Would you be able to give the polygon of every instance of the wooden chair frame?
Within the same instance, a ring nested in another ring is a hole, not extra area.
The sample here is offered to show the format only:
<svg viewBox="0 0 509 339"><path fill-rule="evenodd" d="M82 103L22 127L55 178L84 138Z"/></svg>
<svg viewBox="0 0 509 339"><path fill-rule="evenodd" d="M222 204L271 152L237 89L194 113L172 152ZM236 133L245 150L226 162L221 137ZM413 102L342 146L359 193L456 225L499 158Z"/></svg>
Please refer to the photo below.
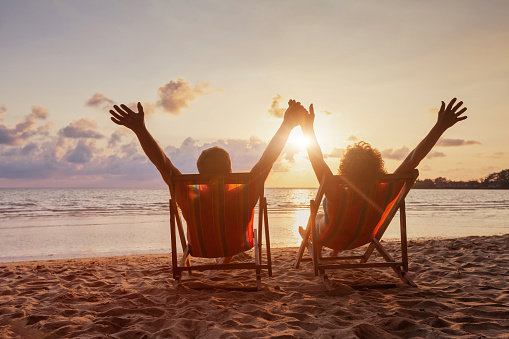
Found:
<svg viewBox="0 0 509 339"><path fill-rule="evenodd" d="M332 180L325 182L325 176L321 181L320 186L315 199L310 201L310 206L311 214L306 228L305 235L299 249L298 256L295 264L295 268L299 268L301 261L312 261L315 275L320 275L323 279L325 286L330 290L330 282L325 271L331 269L345 269L379 267L390 267L403 282L415 287L417 286L407 274L408 270L408 261L407 238L406 222L405 199L412 186L420 173L415 169L410 172L401 174L392 174L381 177L382 180L406 180L398 199L389 211L385 219L374 237L367 247L363 255L343 255L336 257L322 257L320 252L321 246L313 246L318 242L316 230L316 216L324 194L324 185L338 182L345 183L341 176L333 176ZM396 261L380 242L381 238L398 210L400 211L401 258L401 261ZM385 261L369 261L372 254L375 248ZM333 263L345 260L359 260L359 263ZM302 258L306 247L310 254L310 258Z"/></svg>
<svg viewBox="0 0 509 339"><path fill-rule="evenodd" d="M171 249L172 257L172 266L173 276L176 284L180 284L182 279L182 273L186 271L191 274L193 270L199 271L214 270L220 270L251 269L255 270L256 276L256 290L261 290L261 271L267 269L269 277L272 277L272 266L270 246L270 239L268 222L267 203L264 194L264 183L261 181L259 189L260 195L258 201L258 229L253 229L255 255L254 262L242 263L192 265L189 251L189 247L182 224L182 218L175 197L175 184L182 181L187 182L192 181L198 183L205 184L209 183L211 179L218 178L218 176L208 175L191 174L189 175L176 175L172 177L172 185L170 189L171 196L169 204L170 216ZM252 175L248 173L233 173L221 177L225 184L233 184L246 183L252 179ZM183 252L180 262L177 257L177 232L178 232ZM263 232L265 229L266 253L266 263L264 263L262 254Z"/></svg>

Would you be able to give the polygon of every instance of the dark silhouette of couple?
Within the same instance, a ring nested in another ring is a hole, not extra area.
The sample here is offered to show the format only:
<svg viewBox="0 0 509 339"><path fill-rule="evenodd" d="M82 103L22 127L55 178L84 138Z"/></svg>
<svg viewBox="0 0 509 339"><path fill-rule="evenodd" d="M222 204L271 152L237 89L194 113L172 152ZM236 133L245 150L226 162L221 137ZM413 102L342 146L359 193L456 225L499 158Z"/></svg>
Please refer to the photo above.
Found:
<svg viewBox="0 0 509 339"><path fill-rule="evenodd" d="M307 149L308 155L318 181L334 174L324 160L322 152L317 140L313 125L315 117L313 103L309 107L309 111L304 108L301 103L294 100L290 100L281 125L273 137L259 160L250 171L257 180L265 181L273 165L279 156L285 145L292 129L300 125L304 135L310 140ZM134 111L125 105L115 106L109 111L112 116L111 120L116 124L125 126L135 133L145 153L153 164L157 167L164 181L170 186L172 176L181 174L154 139L145 126L143 106L138 102L138 113ZM347 148L341 160L338 172L347 178L350 185L356 186L365 184L379 175L386 173L380 152L366 143L361 141ZM435 124L424 138L393 173L404 173L416 168L423 159L431 150L444 132L458 122L468 118L462 115L467 109L462 103L454 98L447 105L442 101L437 120ZM211 174L224 175L232 172L230 154L225 150L217 146L203 150L197 161L197 167L200 174ZM325 187L324 214L317 217L317 228L318 234L327 227L329 207L334 204L338 198L338 193L331 187Z"/></svg>

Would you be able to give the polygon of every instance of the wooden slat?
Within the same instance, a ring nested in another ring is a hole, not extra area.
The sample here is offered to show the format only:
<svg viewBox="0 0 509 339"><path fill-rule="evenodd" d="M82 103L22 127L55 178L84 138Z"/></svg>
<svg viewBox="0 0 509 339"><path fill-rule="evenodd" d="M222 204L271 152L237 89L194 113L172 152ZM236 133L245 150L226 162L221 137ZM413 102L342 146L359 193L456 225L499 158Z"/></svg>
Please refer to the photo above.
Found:
<svg viewBox="0 0 509 339"><path fill-rule="evenodd" d="M319 269L340 269L363 268L372 267L374 268L379 267L394 267L401 266L404 264L401 262L370 262L366 263L344 264L323 264L319 265Z"/></svg>
<svg viewBox="0 0 509 339"><path fill-rule="evenodd" d="M194 270L198 271L213 270L224 270L247 269L268 269L268 264L257 265L253 263L230 263L228 264L219 264L199 265L195 265L191 267L180 267L179 270L184 271L189 271Z"/></svg>
<svg viewBox="0 0 509 339"><path fill-rule="evenodd" d="M363 259L364 257L360 255L356 256L350 256L332 257L322 257L321 256L320 261L329 261L348 260L352 260ZM303 258L301 261L305 262L312 261L312 258L308 257L307 258Z"/></svg>

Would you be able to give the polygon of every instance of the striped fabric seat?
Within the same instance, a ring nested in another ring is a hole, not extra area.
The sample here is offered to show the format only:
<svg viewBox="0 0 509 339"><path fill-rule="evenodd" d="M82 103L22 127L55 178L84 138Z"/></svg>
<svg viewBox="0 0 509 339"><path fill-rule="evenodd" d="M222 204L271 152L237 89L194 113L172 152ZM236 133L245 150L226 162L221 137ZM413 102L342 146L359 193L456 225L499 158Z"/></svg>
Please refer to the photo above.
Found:
<svg viewBox="0 0 509 339"><path fill-rule="evenodd" d="M306 229L301 231L302 240L297 257L295 268L299 268L301 261L312 261L315 275L321 275L327 288L332 287L325 271L333 269L349 269L390 267L404 283L416 286L414 282L407 276L408 266L405 198L420 173L415 169L407 173L389 174L381 176L373 183L365 183L357 187L348 184L348 178L337 175L330 177L323 176L315 199L310 201L310 216ZM380 240L398 210L400 214L401 250L401 260L397 260L385 249ZM338 193L333 202L327 201L327 209L329 217L329 223L325 231L319 237L316 230L317 213L326 188ZM322 257L322 247L331 248L341 255L330 257ZM368 244L362 255L356 254L344 254L343 251L355 249ZM380 254L380 259L371 255L375 250ZM303 256L306 248L310 255L309 259Z"/></svg>
<svg viewBox="0 0 509 339"><path fill-rule="evenodd" d="M170 216L171 254L173 276L176 284L180 284L183 272L218 270L253 270L256 278L256 287L234 286L229 288L244 290L261 290L261 270L267 270L268 276L272 278L272 265L270 251L270 241L266 198L264 196L264 182L255 175L250 173L231 173L223 176L198 174L174 175L170 186ZM206 260L199 264L191 264L191 257L212 258L227 258L254 248L254 257L241 260L219 260L212 263ZM253 226L254 213L258 202L258 224L255 230ZM177 236L180 240L181 247L183 252L179 261L178 256ZM181 216L180 210L187 224L187 232L185 232Z"/></svg>
<svg viewBox="0 0 509 339"><path fill-rule="evenodd" d="M368 243L373 239L384 220L388 212L392 207L403 190L404 180L395 180L391 182L378 182L361 188L357 191L345 185L339 184L337 190L341 192L339 195L339 200L335 205L330 220L329 226L323 233L318 241L323 246L340 251L357 248Z"/></svg>
<svg viewBox="0 0 509 339"><path fill-rule="evenodd" d="M232 256L250 249L254 246L253 235L253 225L254 209L259 196L257 186L248 184L224 184L224 178L215 178L207 184L198 184L194 182L178 182L175 187L178 204L187 223L187 235L190 255L197 257L215 258Z"/></svg>

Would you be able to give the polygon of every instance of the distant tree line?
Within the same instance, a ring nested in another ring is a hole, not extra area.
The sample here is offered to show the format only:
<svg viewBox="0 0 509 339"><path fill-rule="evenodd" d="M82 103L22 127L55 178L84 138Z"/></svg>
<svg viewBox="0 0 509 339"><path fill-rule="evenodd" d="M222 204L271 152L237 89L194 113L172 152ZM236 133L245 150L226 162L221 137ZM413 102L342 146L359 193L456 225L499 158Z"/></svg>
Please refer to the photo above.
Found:
<svg viewBox="0 0 509 339"><path fill-rule="evenodd" d="M423 189L509 189L509 168L500 172L490 174L484 178L476 180L464 181L455 181L449 180L443 177L439 177L433 180L431 179L417 180L412 188Z"/></svg>

